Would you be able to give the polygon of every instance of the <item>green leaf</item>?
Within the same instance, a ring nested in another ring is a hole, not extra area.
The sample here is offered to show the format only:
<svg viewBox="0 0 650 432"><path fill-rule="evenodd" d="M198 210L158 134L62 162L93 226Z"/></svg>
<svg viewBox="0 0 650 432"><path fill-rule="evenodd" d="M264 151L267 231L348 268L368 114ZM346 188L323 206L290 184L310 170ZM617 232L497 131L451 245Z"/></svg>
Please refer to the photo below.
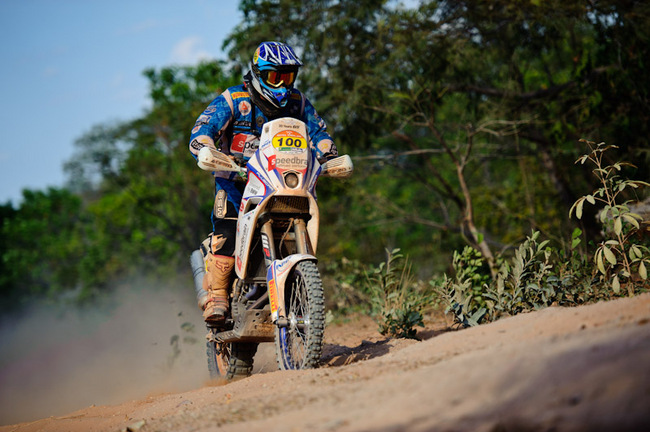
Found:
<svg viewBox="0 0 650 432"><path fill-rule="evenodd" d="M619 294L620 292L620 283L618 277L618 275L615 275L612 281L612 287L615 294Z"/></svg>
<svg viewBox="0 0 650 432"><path fill-rule="evenodd" d="M576 209L576 217L581 220L583 208L584 202L584 198L581 198L577 204Z"/></svg>
<svg viewBox="0 0 650 432"><path fill-rule="evenodd" d="M639 276L644 280L648 279L647 278L647 270L645 265L643 261L641 261L638 271L639 272Z"/></svg>
<svg viewBox="0 0 650 432"><path fill-rule="evenodd" d="M574 239L579 237L582 233L581 229L579 228L575 228L572 233L572 238Z"/></svg>
<svg viewBox="0 0 650 432"><path fill-rule="evenodd" d="M620 235L622 230L622 221L621 217L617 217L615 220L614 226L614 230L616 234L616 235Z"/></svg>
<svg viewBox="0 0 650 432"><path fill-rule="evenodd" d="M617 262L616 258L614 254L607 246L603 245L603 252L608 262L612 265L616 265Z"/></svg>
<svg viewBox="0 0 650 432"><path fill-rule="evenodd" d="M581 239L579 238L574 238L573 240L572 238L571 249L575 249L581 242Z"/></svg>
<svg viewBox="0 0 650 432"><path fill-rule="evenodd" d="M608 216L608 214L610 207L611 206L605 206L601 211L599 217L600 215L600 222L603 224Z"/></svg>
<svg viewBox="0 0 650 432"><path fill-rule="evenodd" d="M596 254L596 257L595 257L598 269L603 275L607 274L605 269L603 260L602 249L599 249Z"/></svg>
<svg viewBox="0 0 650 432"><path fill-rule="evenodd" d="M595 204L595 198L591 195L587 195L586 198L587 201L591 204Z"/></svg>
<svg viewBox="0 0 650 432"><path fill-rule="evenodd" d="M623 214L621 217L631 224L637 229L640 227L638 222L634 217L629 214Z"/></svg>
<svg viewBox="0 0 650 432"><path fill-rule="evenodd" d="M538 245L537 251L539 252L540 251L550 242L550 240L546 240L544 241Z"/></svg>

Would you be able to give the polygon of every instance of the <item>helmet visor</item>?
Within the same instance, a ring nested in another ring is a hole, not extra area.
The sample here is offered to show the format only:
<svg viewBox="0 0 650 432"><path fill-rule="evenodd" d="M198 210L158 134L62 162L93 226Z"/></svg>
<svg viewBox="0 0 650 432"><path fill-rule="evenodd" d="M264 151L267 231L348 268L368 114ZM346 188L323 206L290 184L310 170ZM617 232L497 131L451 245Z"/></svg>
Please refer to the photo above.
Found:
<svg viewBox="0 0 650 432"><path fill-rule="evenodd" d="M276 88L283 86L288 87L292 86L295 80L297 73L294 71L281 71L269 70L267 71L261 71L261 76L265 83L270 86Z"/></svg>

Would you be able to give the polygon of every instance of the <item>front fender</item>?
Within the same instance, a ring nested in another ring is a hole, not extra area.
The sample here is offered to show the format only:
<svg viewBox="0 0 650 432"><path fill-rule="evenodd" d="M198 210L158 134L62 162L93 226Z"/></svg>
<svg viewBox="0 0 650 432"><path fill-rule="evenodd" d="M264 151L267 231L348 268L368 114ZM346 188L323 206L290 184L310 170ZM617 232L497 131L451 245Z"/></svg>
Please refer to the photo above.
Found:
<svg viewBox="0 0 650 432"><path fill-rule="evenodd" d="M317 258L309 254L295 254L281 260L275 260L269 267L267 271L267 287L271 312L272 323L276 323L279 317L286 318L285 299L285 292L284 287L287 279L292 270L299 262L308 261L317 262Z"/></svg>

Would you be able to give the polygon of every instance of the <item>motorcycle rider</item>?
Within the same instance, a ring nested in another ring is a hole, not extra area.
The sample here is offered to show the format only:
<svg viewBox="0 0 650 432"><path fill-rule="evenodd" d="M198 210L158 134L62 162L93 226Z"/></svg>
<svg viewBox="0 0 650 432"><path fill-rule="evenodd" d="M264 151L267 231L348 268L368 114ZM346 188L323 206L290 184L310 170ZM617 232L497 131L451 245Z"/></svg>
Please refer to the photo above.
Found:
<svg viewBox="0 0 650 432"><path fill-rule="evenodd" d="M257 148L263 124L271 120L282 117L292 117L303 121L307 126L309 135L321 163L338 155L337 149L326 129L326 125L307 98L293 86L302 63L291 47L281 42L264 42L257 47L250 64L250 70L243 76L243 84L231 87L213 100L198 118L192 130L189 149L196 160L200 149L208 145L241 162L247 161ZM225 320L229 307L228 299L231 275L234 265L236 226L243 191L245 184L236 180L237 174L230 172L215 172L215 199L211 217L213 232L202 246L207 254L206 265L206 275L203 280L203 289L209 294L198 301L205 321L217 322Z"/></svg>

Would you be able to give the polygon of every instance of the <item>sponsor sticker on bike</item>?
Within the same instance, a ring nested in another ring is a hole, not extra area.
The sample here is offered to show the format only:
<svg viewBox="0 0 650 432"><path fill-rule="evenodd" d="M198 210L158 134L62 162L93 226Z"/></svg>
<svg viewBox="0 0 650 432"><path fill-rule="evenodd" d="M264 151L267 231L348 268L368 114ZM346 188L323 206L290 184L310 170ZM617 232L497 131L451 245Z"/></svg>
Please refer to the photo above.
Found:
<svg viewBox="0 0 650 432"><path fill-rule="evenodd" d="M297 155L288 154L284 155L280 155L275 158L275 166L282 170L292 169L297 170L302 170L307 168L308 160L302 155Z"/></svg>
<svg viewBox="0 0 650 432"><path fill-rule="evenodd" d="M273 279L271 280L270 280L268 285L269 294L270 308L272 313L277 313L278 309L278 295L276 287L275 280Z"/></svg>

